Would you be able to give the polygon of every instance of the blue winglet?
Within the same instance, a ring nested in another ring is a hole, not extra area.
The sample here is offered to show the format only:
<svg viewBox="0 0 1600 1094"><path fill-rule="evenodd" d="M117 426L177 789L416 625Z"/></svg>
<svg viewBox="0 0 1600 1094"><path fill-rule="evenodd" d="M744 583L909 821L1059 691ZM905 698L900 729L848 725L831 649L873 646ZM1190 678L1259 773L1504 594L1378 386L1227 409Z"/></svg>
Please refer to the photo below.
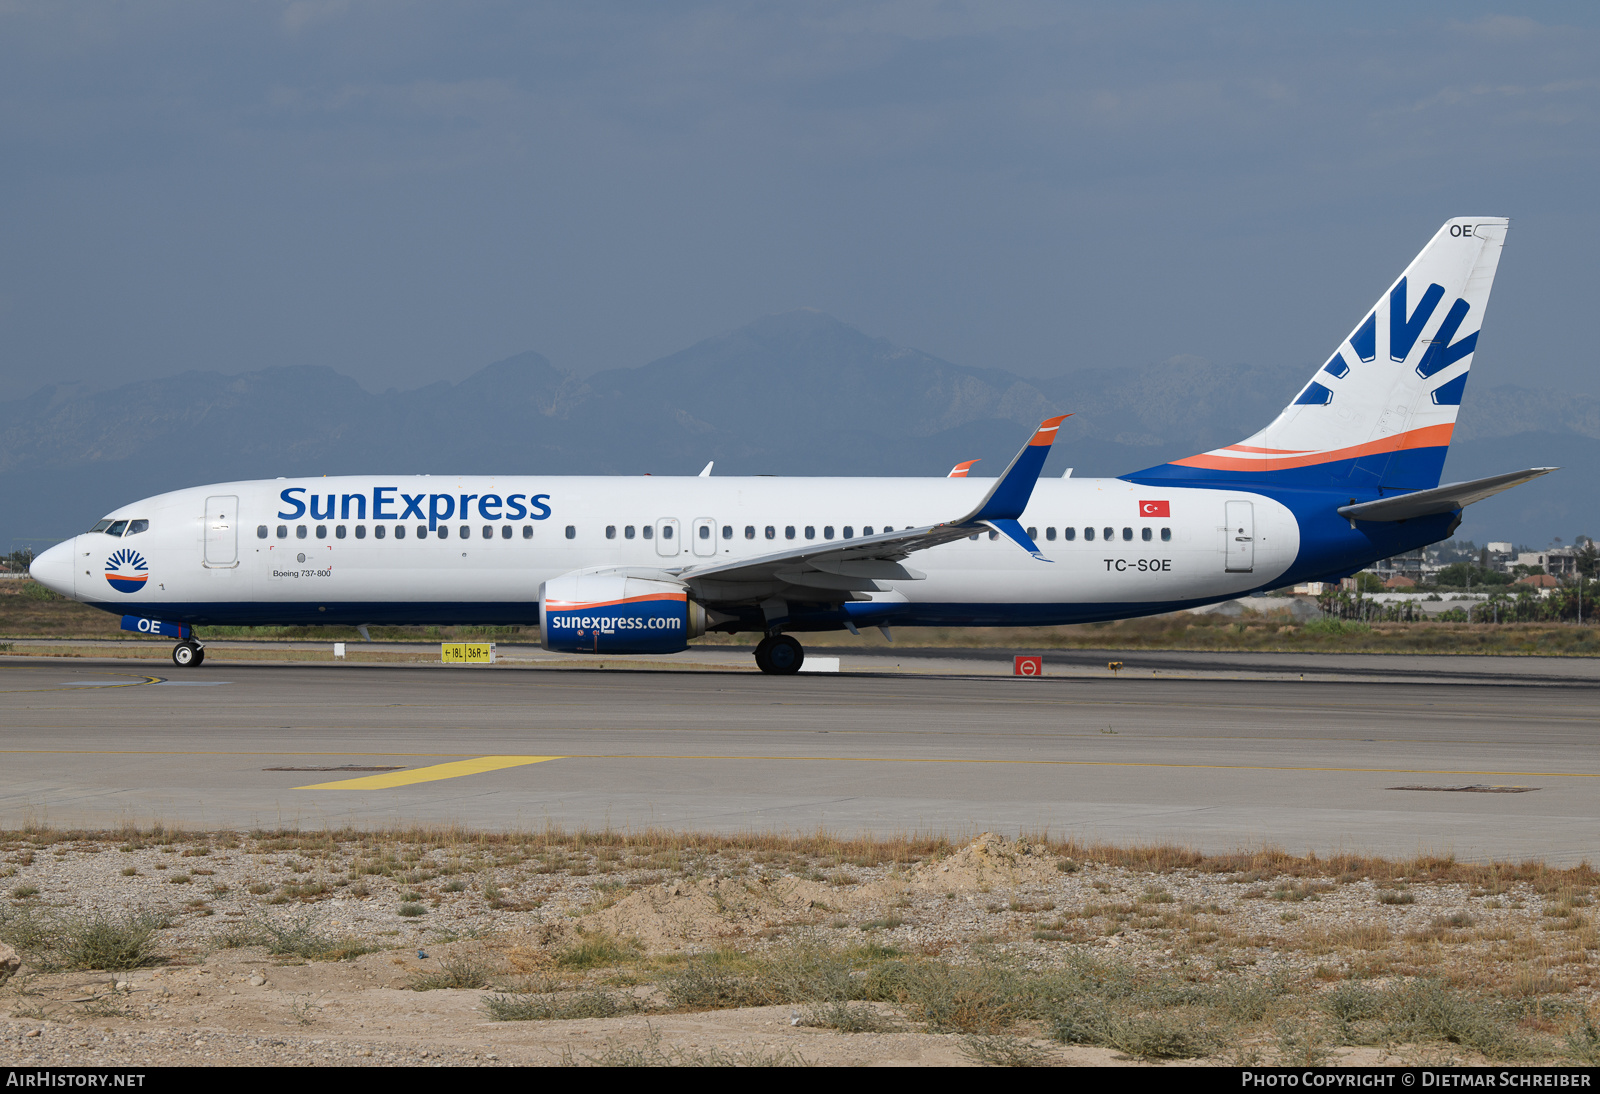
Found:
<svg viewBox="0 0 1600 1094"><path fill-rule="evenodd" d="M1016 521L1025 510L1061 422L1070 415L1062 415L1043 421L1030 440L1011 462L977 508L961 522L996 521Z"/></svg>

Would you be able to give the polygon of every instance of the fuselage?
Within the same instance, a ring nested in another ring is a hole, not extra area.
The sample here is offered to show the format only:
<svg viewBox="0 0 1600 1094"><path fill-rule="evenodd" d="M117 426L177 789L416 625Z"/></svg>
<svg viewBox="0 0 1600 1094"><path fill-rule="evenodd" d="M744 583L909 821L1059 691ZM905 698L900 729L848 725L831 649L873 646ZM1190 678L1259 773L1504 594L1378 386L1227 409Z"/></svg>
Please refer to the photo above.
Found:
<svg viewBox="0 0 1600 1094"><path fill-rule="evenodd" d="M734 560L952 519L982 498L990 479L354 476L227 483L161 494L120 508L100 523L106 530L81 534L36 560L34 573L64 594L109 611L198 625L421 624L538 625L540 585L577 569L618 566L674 570L704 562ZM926 578L894 582L853 601L796 614L797 629L842 625L846 620L903 625L1041 625L1118 618L1233 597L1281 582L1302 554L1300 523L1288 505L1264 494L1232 489L1154 487L1117 479L1040 479L1021 520L1048 560L1040 562L990 531L919 553L914 565Z"/></svg>

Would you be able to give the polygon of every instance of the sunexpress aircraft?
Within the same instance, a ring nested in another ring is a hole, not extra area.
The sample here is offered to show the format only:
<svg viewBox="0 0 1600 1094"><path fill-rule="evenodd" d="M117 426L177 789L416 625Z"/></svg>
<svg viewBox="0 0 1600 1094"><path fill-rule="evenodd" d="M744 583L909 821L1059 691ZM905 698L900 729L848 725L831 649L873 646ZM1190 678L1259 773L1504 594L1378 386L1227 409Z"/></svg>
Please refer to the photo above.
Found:
<svg viewBox="0 0 1600 1094"><path fill-rule="evenodd" d="M1108 620L1188 608L1298 581L1344 577L1375 561L1452 535L1464 506L1553 469L1536 468L1465 483L1438 485L1509 221L1461 217L1447 222L1274 422L1241 443L1111 479L1038 479L1063 417L1045 420L998 479L615 477L468 476L348 477L227 483L160 494L121 508L33 561L34 579L67 596L122 616L125 629L179 639L172 656L179 666L203 662L196 625L410 624L535 625L549 650L608 655L677 652L704 631L760 632L755 661L765 673L795 673L805 655L794 634L861 627L1044 625Z"/></svg>

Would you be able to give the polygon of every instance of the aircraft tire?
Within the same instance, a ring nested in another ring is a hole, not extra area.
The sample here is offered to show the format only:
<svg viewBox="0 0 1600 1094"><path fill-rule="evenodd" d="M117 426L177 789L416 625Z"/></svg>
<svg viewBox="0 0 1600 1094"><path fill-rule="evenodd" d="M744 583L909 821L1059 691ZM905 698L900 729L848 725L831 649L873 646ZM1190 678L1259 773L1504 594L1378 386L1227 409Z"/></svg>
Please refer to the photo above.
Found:
<svg viewBox="0 0 1600 1094"><path fill-rule="evenodd" d="M172 660L177 667L184 668L197 666L203 662L203 649L196 643L186 641L178 643L174 648L172 654Z"/></svg>
<svg viewBox="0 0 1600 1094"><path fill-rule="evenodd" d="M774 672L767 655L770 650L773 639L769 636L763 638L754 649L753 653L758 669L764 673L770 674Z"/></svg>
<svg viewBox="0 0 1600 1094"><path fill-rule="evenodd" d="M758 660L764 671L771 674L786 675L797 673L804 661L804 650L800 643L790 635L777 635L766 640L771 643L766 652L764 661Z"/></svg>

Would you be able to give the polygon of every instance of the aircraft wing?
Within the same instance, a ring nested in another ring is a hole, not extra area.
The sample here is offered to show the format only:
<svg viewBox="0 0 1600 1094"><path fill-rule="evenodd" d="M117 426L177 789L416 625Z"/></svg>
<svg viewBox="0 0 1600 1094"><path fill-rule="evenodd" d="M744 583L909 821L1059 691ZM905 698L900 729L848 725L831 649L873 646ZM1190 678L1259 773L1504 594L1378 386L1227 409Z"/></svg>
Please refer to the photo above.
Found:
<svg viewBox="0 0 1600 1094"><path fill-rule="evenodd" d="M1044 421L974 510L951 521L841 541L811 542L791 549L751 558L665 569L665 573L689 584L697 599L707 604L747 602L789 593L794 599L816 599L839 593L878 591L877 580L921 580L925 575L900 563L913 553L968 537L988 527L1001 532L1035 557L1047 562L1017 520L1025 509L1060 424L1067 414Z"/></svg>
<svg viewBox="0 0 1600 1094"><path fill-rule="evenodd" d="M1447 484L1436 488L1340 507L1337 512L1348 519L1389 522L1450 512L1527 482L1560 468L1545 467L1529 469L1465 482Z"/></svg>

